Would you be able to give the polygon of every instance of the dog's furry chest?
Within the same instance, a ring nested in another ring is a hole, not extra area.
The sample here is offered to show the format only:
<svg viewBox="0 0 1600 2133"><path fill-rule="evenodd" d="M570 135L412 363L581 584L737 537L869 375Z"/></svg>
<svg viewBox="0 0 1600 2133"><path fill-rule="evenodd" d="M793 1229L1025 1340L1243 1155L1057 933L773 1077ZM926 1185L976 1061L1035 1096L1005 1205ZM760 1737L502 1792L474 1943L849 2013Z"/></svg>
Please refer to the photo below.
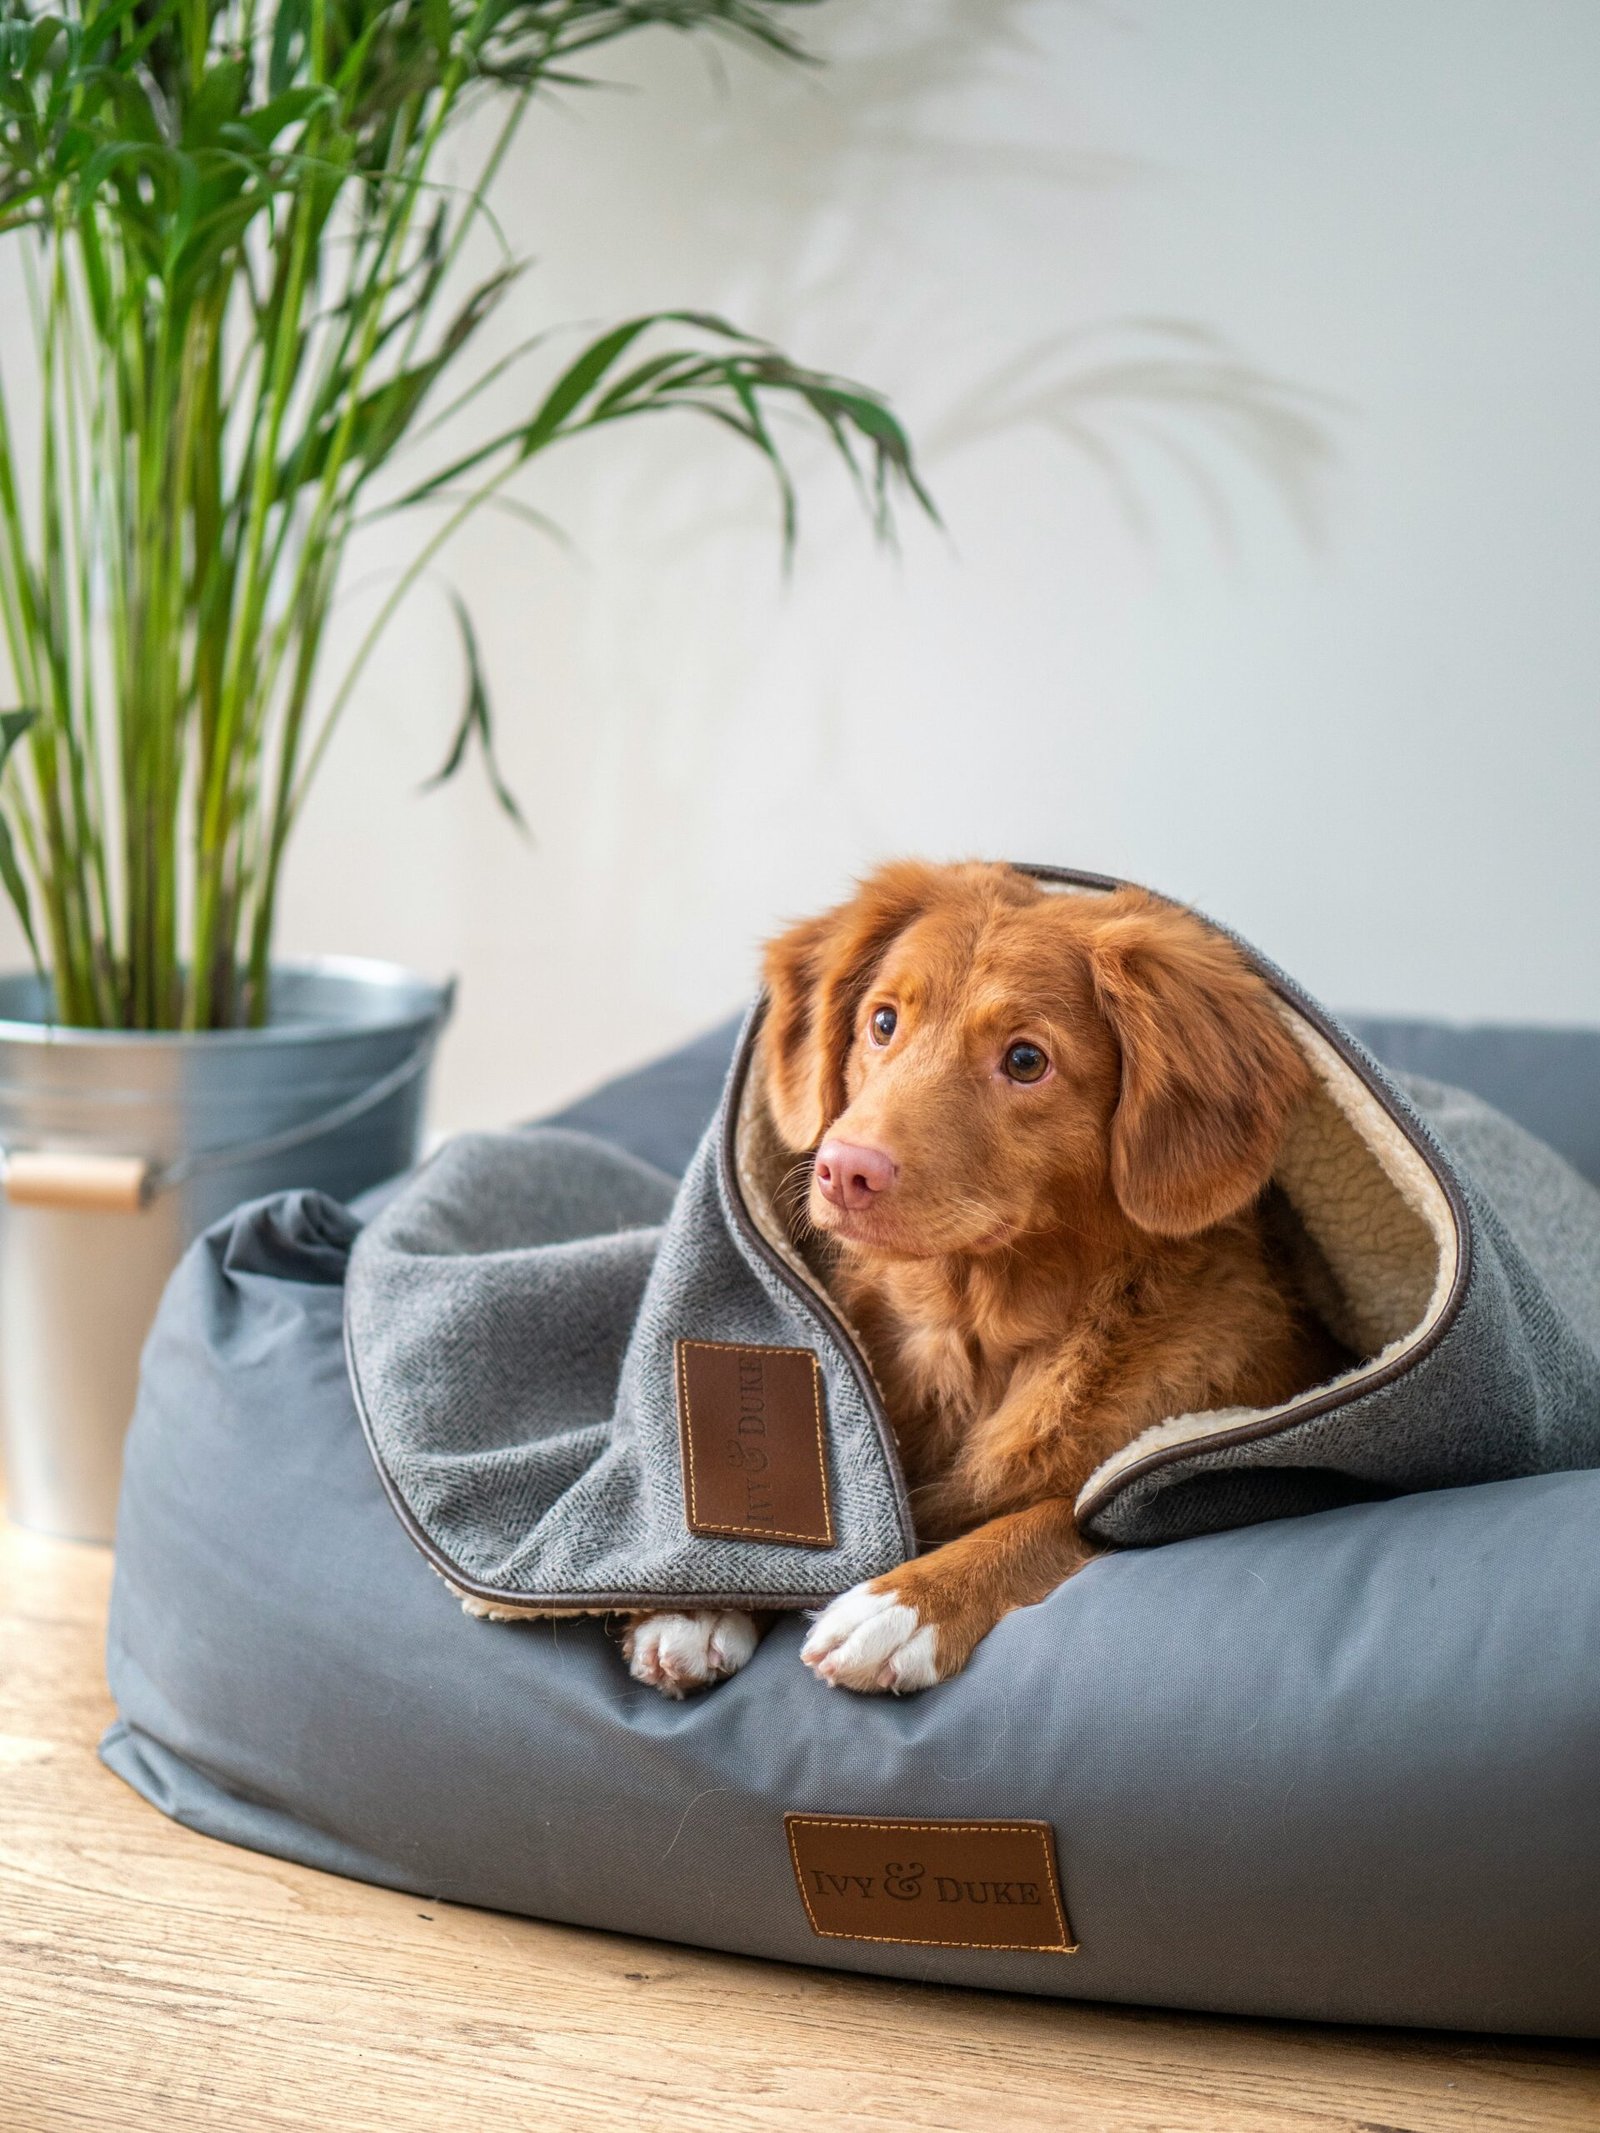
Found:
<svg viewBox="0 0 1600 2133"><path fill-rule="evenodd" d="M915 1491L946 1480L964 1458L969 1460L985 1420L1001 1409L1023 1352L1019 1346L983 1342L966 1319L936 1307L945 1299L903 1293L904 1285L876 1270L858 1266L839 1270L835 1283L861 1336L886 1403L908 1481ZM1056 1337L1065 1331L1064 1315Z"/></svg>
<svg viewBox="0 0 1600 2133"><path fill-rule="evenodd" d="M1115 1256L1093 1270L1035 1267L1011 1286L946 1276L928 1267L842 1264L834 1282L862 1338L883 1391L923 1535L963 1530L979 1517L1056 1495L1072 1496L1098 1463L1162 1416L1195 1408L1268 1403L1324 1375L1283 1272L1273 1266L1254 1214L1220 1226L1202 1239L1163 1241L1144 1252Z"/></svg>

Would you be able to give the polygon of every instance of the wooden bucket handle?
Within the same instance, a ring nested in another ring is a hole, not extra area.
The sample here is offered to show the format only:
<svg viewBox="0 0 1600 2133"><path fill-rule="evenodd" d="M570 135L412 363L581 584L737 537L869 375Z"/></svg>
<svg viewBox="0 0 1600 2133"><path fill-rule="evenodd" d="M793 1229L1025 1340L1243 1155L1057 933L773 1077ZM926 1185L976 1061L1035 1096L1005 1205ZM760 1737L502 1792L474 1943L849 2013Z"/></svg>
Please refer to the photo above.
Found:
<svg viewBox="0 0 1600 2133"><path fill-rule="evenodd" d="M11 1205L87 1212L136 1213L147 1200L152 1166L142 1158L72 1152L18 1151L6 1155L1 1183L6 1201Z"/></svg>

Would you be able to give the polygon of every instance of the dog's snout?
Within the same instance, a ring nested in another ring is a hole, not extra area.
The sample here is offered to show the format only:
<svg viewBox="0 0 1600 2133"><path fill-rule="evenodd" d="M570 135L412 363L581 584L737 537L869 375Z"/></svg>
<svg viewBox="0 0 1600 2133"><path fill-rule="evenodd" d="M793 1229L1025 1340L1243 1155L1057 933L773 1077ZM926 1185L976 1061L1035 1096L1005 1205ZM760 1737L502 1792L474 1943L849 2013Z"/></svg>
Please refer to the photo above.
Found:
<svg viewBox="0 0 1600 2133"><path fill-rule="evenodd" d="M868 1206L894 1183L899 1166L881 1149L830 1138L819 1147L813 1164L816 1181L825 1199L846 1210L859 1210Z"/></svg>

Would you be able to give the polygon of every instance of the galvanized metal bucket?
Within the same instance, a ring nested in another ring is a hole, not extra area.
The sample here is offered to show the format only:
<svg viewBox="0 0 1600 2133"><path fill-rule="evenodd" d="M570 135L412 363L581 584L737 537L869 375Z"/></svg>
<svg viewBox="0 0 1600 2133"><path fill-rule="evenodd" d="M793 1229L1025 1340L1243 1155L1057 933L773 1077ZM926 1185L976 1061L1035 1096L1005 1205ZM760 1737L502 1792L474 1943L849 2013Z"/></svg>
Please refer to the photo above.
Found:
<svg viewBox="0 0 1600 2133"><path fill-rule="evenodd" d="M272 1022L263 1029L186 1034L87 1031L49 1024L47 994L34 976L0 977L0 1439L9 1513L20 1524L63 1537L107 1541L113 1531L123 1438L133 1404L141 1346L166 1280L190 1240L240 1202L288 1187L314 1187L346 1200L409 1166L418 1155L429 1067L454 991L387 963L330 958L275 971Z"/></svg>

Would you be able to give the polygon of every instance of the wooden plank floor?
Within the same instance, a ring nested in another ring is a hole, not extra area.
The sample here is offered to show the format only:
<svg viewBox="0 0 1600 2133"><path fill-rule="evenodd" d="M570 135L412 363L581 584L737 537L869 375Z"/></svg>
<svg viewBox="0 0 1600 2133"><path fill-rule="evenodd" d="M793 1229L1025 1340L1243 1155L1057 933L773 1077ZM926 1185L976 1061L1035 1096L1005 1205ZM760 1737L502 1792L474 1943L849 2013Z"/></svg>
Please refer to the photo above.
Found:
<svg viewBox="0 0 1600 2133"><path fill-rule="evenodd" d="M174 1828L99 1766L93 1745L109 1713L99 1658L110 1561L104 1552L49 1542L0 1527L0 2133L282 2128L287 2133L437 2133L446 2126L523 2133L878 2129L1079 2128L1118 2133L1375 2133L1600 2128L1600 2052L1581 2046L1262 2023L1043 2002L839 1977L473 1912L364 1887L236 1850Z"/></svg>

